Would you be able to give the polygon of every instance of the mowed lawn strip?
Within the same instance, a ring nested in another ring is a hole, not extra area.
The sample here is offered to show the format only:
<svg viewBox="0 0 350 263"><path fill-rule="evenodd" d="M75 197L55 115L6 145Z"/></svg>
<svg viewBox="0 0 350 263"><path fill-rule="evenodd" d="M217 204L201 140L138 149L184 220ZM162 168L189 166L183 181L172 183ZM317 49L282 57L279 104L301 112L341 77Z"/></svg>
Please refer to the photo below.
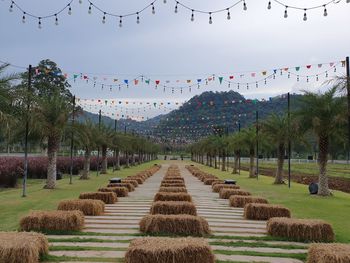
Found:
<svg viewBox="0 0 350 263"><path fill-rule="evenodd" d="M213 168L207 167L203 165L192 163L194 164L204 171L215 175L222 179L235 179L242 189L249 191L254 195L265 197L273 204L280 204L289 208L292 212L292 217L298 218L317 219L322 219L332 224L333 227L336 234L336 241L343 243L350 243L350 221L347 219L350 214L350 194L345 193L338 191L333 192L334 195L330 197L322 197L315 195L310 195L308 192L308 186L292 182L290 190L287 185L273 185L273 177L259 176L259 179L250 179L247 172L242 171L240 175L232 175L231 170L228 172L223 172Z"/></svg>
<svg viewBox="0 0 350 263"><path fill-rule="evenodd" d="M118 171L113 172L109 169L109 174L96 176L96 172L91 172L90 179L88 180L79 180L79 176L74 176L72 185L69 184L69 178L65 178L61 180L57 181L57 188L53 190L43 189L45 180L29 180L27 191L27 197L22 199L21 195L22 191L21 188L15 189L4 189L0 191L0 212L1 216L0 225L0 231L6 231L17 230L19 226L19 221L22 216L27 214L31 210L56 210L59 202L64 199L78 199L80 193L82 192L97 191L99 187L107 185L110 178L117 177L123 178L149 168L156 163L161 163L159 160L151 162ZM19 180L19 186L21 186L21 180Z"/></svg>

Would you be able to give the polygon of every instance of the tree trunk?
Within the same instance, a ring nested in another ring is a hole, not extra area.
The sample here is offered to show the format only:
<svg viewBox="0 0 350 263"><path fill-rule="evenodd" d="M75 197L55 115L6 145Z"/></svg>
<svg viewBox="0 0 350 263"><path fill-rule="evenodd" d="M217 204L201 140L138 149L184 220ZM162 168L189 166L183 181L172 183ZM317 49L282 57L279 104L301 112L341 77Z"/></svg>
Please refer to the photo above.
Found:
<svg viewBox="0 0 350 263"><path fill-rule="evenodd" d="M214 168L217 169L218 168L217 163L217 157L215 153L214 160Z"/></svg>
<svg viewBox="0 0 350 263"><path fill-rule="evenodd" d="M47 177L47 181L45 187L45 188L50 189L54 189L56 185L57 167L57 152L59 148L59 142L60 140L58 136L49 136L48 139L48 160Z"/></svg>
<svg viewBox="0 0 350 263"><path fill-rule="evenodd" d="M84 180L89 179L90 166L91 156L91 152L90 150L86 150L85 153L84 159L84 163L83 172L80 178L80 179Z"/></svg>
<svg viewBox="0 0 350 263"><path fill-rule="evenodd" d="M129 154L127 151L125 154L126 161L125 168L130 168L129 159Z"/></svg>
<svg viewBox="0 0 350 263"><path fill-rule="evenodd" d="M116 165L115 170L120 170L120 153L119 149L116 149Z"/></svg>
<svg viewBox="0 0 350 263"><path fill-rule="evenodd" d="M237 169L238 171L239 159L239 153L240 155L239 151L236 151L234 155L234 164L232 174L236 174L238 173Z"/></svg>
<svg viewBox="0 0 350 263"><path fill-rule="evenodd" d="M328 196L331 194L329 190L328 182L327 169L328 156L329 142L329 137L327 136L320 136L319 139L319 167L320 171L319 178L319 184L318 195L324 196Z"/></svg>
<svg viewBox="0 0 350 263"><path fill-rule="evenodd" d="M108 163L107 158L107 147L106 145L102 145L102 161L101 174L107 174Z"/></svg>
<svg viewBox="0 0 350 263"><path fill-rule="evenodd" d="M249 152L250 152L250 157L249 172L249 176L250 178L254 178L256 177L255 172L254 161L255 153L254 148L251 148Z"/></svg>
<svg viewBox="0 0 350 263"><path fill-rule="evenodd" d="M222 169L220 170L225 171L226 171L226 153L224 150L222 153Z"/></svg>
<svg viewBox="0 0 350 263"><path fill-rule="evenodd" d="M277 167L275 179L274 184L282 184L284 183L283 178L283 167L284 163L285 147L284 143L280 143L277 150Z"/></svg>

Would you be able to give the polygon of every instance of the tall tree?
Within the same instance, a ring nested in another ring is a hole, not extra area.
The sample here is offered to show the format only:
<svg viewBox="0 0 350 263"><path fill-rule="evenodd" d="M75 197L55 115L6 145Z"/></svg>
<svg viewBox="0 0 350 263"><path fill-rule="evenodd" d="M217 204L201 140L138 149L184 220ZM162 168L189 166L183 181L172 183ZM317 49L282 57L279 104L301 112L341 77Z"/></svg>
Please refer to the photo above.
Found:
<svg viewBox="0 0 350 263"><path fill-rule="evenodd" d="M317 138L319 151L319 187L318 194L324 196L330 195L327 172L327 166L330 140L339 132L346 121L346 102L344 97L336 96L337 87L333 87L323 94L319 93L306 92L301 101L300 109L296 113L296 115L299 119L299 125L301 130L306 131L311 130Z"/></svg>

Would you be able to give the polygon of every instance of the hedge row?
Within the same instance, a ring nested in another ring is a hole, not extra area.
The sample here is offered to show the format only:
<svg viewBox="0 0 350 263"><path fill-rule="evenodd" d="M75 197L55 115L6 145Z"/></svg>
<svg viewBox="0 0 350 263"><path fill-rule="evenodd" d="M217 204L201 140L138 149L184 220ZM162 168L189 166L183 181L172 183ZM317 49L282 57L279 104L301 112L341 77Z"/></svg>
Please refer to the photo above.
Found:
<svg viewBox="0 0 350 263"><path fill-rule="evenodd" d="M19 178L23 177L24 165L24 161L23 157L0 157L0 187L15 187ZM28 178L35 179L45 179L47 175L47 167L48 161L47 157L28 157ZM70 173L70 164L71 162L70 157L57 157L57 172L64 173ZM73 174L78 175L79 171L83 169L84 159L83 157L75 157L73 161ZM92 157L90 164L90 169L96 171L97 167L97 157ZM112 168L114 159L113 157L108 157L108 166ZM126 164L126 158L120 158L120 164L122 165ZM101 163L101 157L100 159L100 165Z"/></svg>

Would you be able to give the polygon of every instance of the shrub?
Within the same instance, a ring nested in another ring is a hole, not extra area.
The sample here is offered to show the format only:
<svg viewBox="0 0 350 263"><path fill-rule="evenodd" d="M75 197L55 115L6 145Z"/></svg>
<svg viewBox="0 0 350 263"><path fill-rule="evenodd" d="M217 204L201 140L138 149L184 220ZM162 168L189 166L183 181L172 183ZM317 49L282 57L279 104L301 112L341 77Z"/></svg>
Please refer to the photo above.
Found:
<svg viewBox="0 0 350 263"><path fill-rule="evenodd" d="M30 263L35 263L39 262L40 256L48 253L48 248L49 246L47 238L42 234L31 232L32 233L22 232L0 232L0 262L9 263L17 263L21 262Z"/></svg>
<svg viewBox="0 0 350 263"><path fill-rule="evenodd" d="M79 199L77 200L64 200L60 202L58 206L58 210L62 210L67 211L77 210L82 211L84 215L95 216L102 215L104 211L105 206L104 202L103 202L99 200Z"/></svg>
<svg viewBox="0 0 350 263"><path fill-rule="evenodd" d="M140 231L144 233L151 234L163 234L180 235L203 236L210 234L210 230L208 222L204 218L196 216L188 215L146 215L140 222Z"/></svg>
<svg viewBox="0 0 350 263"><path fill-rule="evenodd" d="M296 241L321 242L334 242L334 233L331 225L323 220L301 219L293 219L282 217L276 217L268 220L267 225L268 234L272 236L280 237L285 238Z"/></svg>
<svg viewBox="0 0 350 263"><path fill-rule="evenodd" d="M348 244L312 244L309 246L308 255L308 263L349 263L350 261L350 245Z"/></svg>
<svg viewBox="0 0 350 263"><path fill-rule="evenodd" d="M261 203L266 204L269 202L264 198L253 196L249 196L235 195L231 195L229 198L230 206L234 207L238 207L243 208L246 204L251 203Z"/></svg>
<svg viewBox="0 0 350 263"><path fill-rule="evenodd" d="M157 201L183 201L192 202L192 199L190 195L186 193L171 193L163 192L159 192L155 195L154 199L155 203Z"/></svg>
<svg viewBox="0 0 350 263"><path fill-rule="evenodd" d="M178 201L158 201L153 203L150 210L150 214L162 214L166 215L173 214L180 214L197 215L197 211L195 206L192 202Z"/></svg>
<svg viewBox="0 0 350 263"><path fill-rule="evenodd" d="M79 231L83 228L84 224L84 216L82 212L77 210L73 211L33 211L28 215L23 217L20 221L20 226L21 230L26 231L45 231L49 230L56 231L54 230L61 231Z"/></svg>
<svg viewBox="0 0 350 263"><path fill-rule="evenodd" d="M86 193L82 193L79 195L79 199L89 199L100 200L107 204L115 204L113 203L117 202L117 195L113 192L90 192Z"/></svg>
<svg viewBox="0 0 350 263"><path fill-rule="evenodd" d="M244 216L246 219L255 220L267 220L273 217L285 217L290 218L291 214L289 209L282 206L277 205L261 204L253 203L249 203L251 204L246 204L244 208Z"/></svg>
<svg viewBox="0 0 350 263"><path fill-rule="evenodd" d="M101 188L97 191L102 192L114 192L117 196L118 197L124 197L128 196L128 189L125 187L108 187L106 188Z"/></svg>
<svg viewBox="0 0 350 263"><path fill-rule="evenodd" d="M225 199L229 199L231 195L236 195L247 196L252 195L249 192L237 189L233 189L223 188L220 190L219 196L220 198Z"/></svg>

